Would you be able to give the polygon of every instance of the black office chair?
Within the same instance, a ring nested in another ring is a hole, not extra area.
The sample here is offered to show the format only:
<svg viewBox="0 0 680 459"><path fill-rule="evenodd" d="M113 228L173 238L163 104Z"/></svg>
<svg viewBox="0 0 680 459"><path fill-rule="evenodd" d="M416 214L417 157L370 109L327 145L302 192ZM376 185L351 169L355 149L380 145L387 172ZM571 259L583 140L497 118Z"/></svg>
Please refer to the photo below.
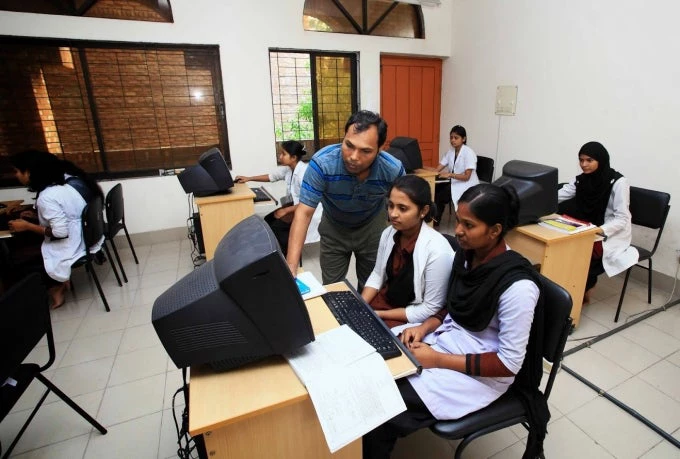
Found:
<svg viewBox="0 0 680 459"><path fill-rule="evenodd" d="M528 421L527 412L517 392L512 387L504 395L490 405L456 420L439 421L429 428L433 433L448 440L461 440L455 452L455 458L460 458L464 449L475 439L482 436L513 425L521 424L528 428ZM546 399L549 397L557 373L568 334L571 328L572 321L569 316L572 308L572 299L566 290L545 277L541 275L542 287L544 298L544 318L542 356L553 364L543 393ZM542 367L542 360L533 364Z"/></svg>
<svg viewBox="0 0 680 459"><path fill-rule="evenodd" d="M490 183L492 182L494 171L495 166L494 159L487 157L481 156L477 156L477 167L476 172L478 177L480 181Z"/></svg>
<svg viewBox="0 0 680 459"><path fill-rule="evenodd" d="M117 184L107 193L105 205L106 213L105 234L106 240L110 242L123 278L127 284L128 280L121 261L113 238L123 229L136 264L139 264L139 262L128 232L125 221L124 202L123 193L121 184Z"/></svg>
<svg viewBox="0 0 680 459"><path fill-rule="evenodd" d="M648 270L648 303L651 303L652 279L652 258L658 246L665 224L670 207L670 194L662 192L630 186L630 203L629 207L632 219L632 223L636 225L658 230L655 242L651 250L632 244L639 252L639 256L638 263L647 260L648 262L648 268L639 264L633 265ZM618 321L632 266L627 269L614 321Z"/></svg>
<svg viewBox="0 0 680 459"><path fill-rule="evenodd" d="M4 419L34 379L38 379L47 389L20 430L2 457L3 459L8 458L38 410L51 391L78 413L101 433L106 434L107 430L45 377L42 373L50 367L55 360L55 346L51 324L47 293L38 273L33 273L22 280L3 295L0 299L0 348L4 354L0 362L0 381L5 381L12 377L16 384L5 384L0 387L0 422ZM22 363L38 343L46 334L50 360L42 367L35 363Z"/></svg>
<svg viewBox="0 0 680 459"><path fill-rule="evenodd" d="M93 265L94 258L94 254L90 253L89 248L96 244L104 235L103 205L101 196L96 196L84 207L81 217L82 236L86 247L86 253L72 265L72 269L77 267L84 266L93 279L107 312L111 310L110 309ZM119 285L122 286L121 281L111 257L108 248L104 242L102 247L111 266ZM75 284L71 281L72 291Z"/></svg>

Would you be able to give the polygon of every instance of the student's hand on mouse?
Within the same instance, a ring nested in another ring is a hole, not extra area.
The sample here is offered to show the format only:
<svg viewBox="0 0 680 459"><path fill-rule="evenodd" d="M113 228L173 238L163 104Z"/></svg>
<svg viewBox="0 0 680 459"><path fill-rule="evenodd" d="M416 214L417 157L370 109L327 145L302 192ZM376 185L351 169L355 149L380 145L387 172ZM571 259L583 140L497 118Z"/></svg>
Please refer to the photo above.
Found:
<svg viewBox="0 0 680 459"><path fill-rule="evenodd" d="M236 176L234 180L237 183L244 183L248 181L249 177L238 175L240 176Z"/></svg>
<svg viewBox="0 0 680 459"><path fill-rule="evenodd" d="M414 357L419 361L423 368L435 368L437 365L437 358L438 352L434 350L428 345L419 341L411 343L410 350Z"/></svg>

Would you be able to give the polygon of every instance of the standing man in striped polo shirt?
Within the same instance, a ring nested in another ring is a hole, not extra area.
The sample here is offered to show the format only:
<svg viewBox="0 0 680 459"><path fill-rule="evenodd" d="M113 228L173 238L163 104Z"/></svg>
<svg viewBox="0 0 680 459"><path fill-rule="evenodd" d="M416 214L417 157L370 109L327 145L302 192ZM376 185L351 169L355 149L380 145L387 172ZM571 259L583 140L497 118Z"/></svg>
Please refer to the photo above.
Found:
<svg viewBox="0 0 680 459"><path fill-rule="evenodd" d="M301 188L299 205L295 213L289 237L287 261L292 273L296 275L307 230L316 207L320 202L323 206L323 214L319 227L320 239L320 261L323 285L343 280L347 273L352 252L356 259L356 271L360 292L374 267L381 234L387 224L385 197L393 181L406 172L399 160L380 150L387 137L387 124L378 114L368 111L359 111L351 116L345 126L345 136L341 144L330 145L320 150L313 156L305 173Z"/></svg>

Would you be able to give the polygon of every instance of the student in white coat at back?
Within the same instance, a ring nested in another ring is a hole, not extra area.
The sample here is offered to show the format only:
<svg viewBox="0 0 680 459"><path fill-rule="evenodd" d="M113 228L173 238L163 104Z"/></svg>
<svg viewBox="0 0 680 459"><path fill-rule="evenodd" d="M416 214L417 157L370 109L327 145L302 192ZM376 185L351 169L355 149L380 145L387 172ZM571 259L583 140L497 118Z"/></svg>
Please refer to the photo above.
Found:
<svg viewBox="0 0 680 459"><path fill-rule="evenodd" d="M630 187L626 178L611 167L609 153L600 142L591 141L583 145L578 154L579 163L583 173L577 176L558 191L559 212L594 224L600 227L606 238L602 241L594 244L584 297L584 304L589 302L591 292L597 281L597 277L604 272L611 277L626 270L638 261L639 254L635 248L630 245L632 226L629 208L630 196Z"/></svg>

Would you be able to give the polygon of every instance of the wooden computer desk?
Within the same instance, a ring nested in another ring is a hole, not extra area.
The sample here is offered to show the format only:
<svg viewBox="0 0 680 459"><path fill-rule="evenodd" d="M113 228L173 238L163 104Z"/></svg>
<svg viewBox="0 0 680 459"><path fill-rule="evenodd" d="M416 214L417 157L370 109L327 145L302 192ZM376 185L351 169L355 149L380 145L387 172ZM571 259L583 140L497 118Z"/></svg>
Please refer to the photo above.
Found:
<svg viewBox="0 0 680 459"><path fill-rule="evenodd" d="M567 290L572 297L573 304L571 314L575 327L579 324L583 298L592 251L593 245L598 228L593 229L574 234L567 234L534 224L516 227L506 235L506 241L511 248L524 256L535 264L539 264L541 273Z"/></svg>
<svg viewBox="0 0 680 459"><path fill-rule="evenodd" d="M308 393L283 357L273 357L262 362L227 372L216 373L206 365L192 367L190 375L190 409L189 430L191 435L203 434L210 459L227 458L269 459L273 457L305 459L332 458L361 458L361 439L357 440L331 455ZM317 297L305 302L309 312L315 335L339 326L321 298ZM395 379L415 373L416 368L404 354L400 357L386 361ZM327 290L340 290L348 288L343 282L326 286Z"/></svg>
<svg viewBox="0 0 680 459"><path fill-rule="evenodd" d="M200 216L206 259L212 259L217 245L226 233L238 223L254 213L254 194L246 184L236 183L230 193L212 196L195 198Z"/></svg>
<svg viewBox="0 0 680 459"><path fill-rule="evenodd" d="M431 198L434 202L435 190L435 180L438 172L425 169L416 169L413 173L418 176L426 180L430 186L431 192Z"/></svg>

